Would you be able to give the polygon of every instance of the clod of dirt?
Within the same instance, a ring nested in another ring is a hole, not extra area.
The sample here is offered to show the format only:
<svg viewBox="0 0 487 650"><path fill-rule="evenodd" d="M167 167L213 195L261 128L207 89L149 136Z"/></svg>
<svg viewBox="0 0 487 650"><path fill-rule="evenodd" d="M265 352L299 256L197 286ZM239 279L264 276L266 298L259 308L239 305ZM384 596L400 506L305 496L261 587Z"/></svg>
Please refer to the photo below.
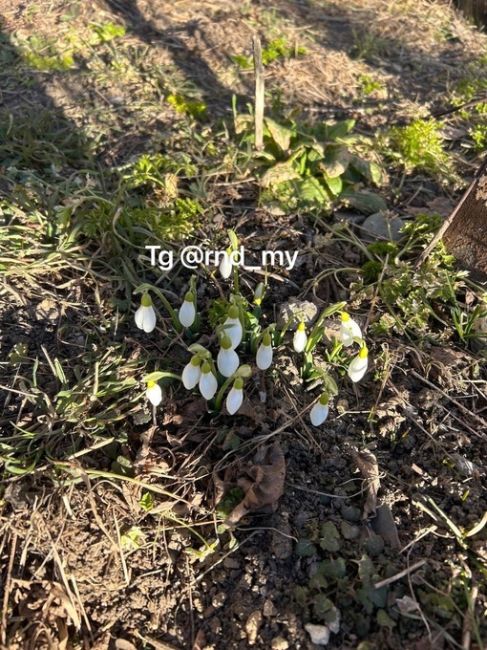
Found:
<svg viewBox="0 0 487 650"><path fill-rule="evenodd" d="M309 623L304 626L310 637L313 644L324 646L328 644L330 637L330 631L328 627L323 625L317 625Z"/></svg>
<svg viewBox="0 0 487 650"><path fill-rule="evenodd" d="M253 645L256 643L259 630L262 623L263 617L262 613L258 610L254 610L250 615L247 620L245 624L245 630L247 638L249 645Z"/></svg>
<svg viewBox="0 0 487 650"><path fill-rule="evenodd" d="M277 325L279 328L283 328L289 323L294 321L295 323L302 322L308 325L312 324L316 317L318 312L318 308L314 303L307 301L301 301L292 297L291 299L280 307L277 319Z"/></svg>

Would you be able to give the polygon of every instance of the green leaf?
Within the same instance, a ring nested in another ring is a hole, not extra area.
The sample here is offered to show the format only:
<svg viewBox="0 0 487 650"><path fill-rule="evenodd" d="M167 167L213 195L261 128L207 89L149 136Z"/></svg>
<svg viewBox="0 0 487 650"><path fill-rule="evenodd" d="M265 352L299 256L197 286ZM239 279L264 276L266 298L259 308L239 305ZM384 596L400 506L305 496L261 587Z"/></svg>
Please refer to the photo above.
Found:
<svg viewBox="0 0 487 650"><path fill-rule="evenodd" d="M266 118L265 123L270 135L274 141L280 148L283 151L287 151L290 146L291 139L294 134L292 130L279 124L270 118Z"/></svg>
<svg viewBox="0 0 487 650"><path fill-rule="evenodd" d="M341 197L358 210L366 214L373 214L380 211L387 210L387 204L381 196L375 193L363 190L364 191L356 191L346 190Z"/></svg>
<svg viewBox="0 0 487 650"><path fill-rule="evenodd" d="M329 178L335 178L344 174L347 169L352 156L345 147L334 147L327 147L323 161L319 166L320 170Z"/></svg>
<svg viewBox="0 0 487 650"><path fill-rule="evenodd" d="M334 125L328 126L327 135L329 140L333 140L341 138L345 136L350 133L353 129L356 123L354 119L349 119L338 122Z"/></svg>
<svg viewBox="0 0 487 650"><path fill-rule="evenodd" d="M140 506L142 510L148 512L153 509L154 505L154 499L152 493L148 492L144 492L141 497L139 501L139 506Z"/></svg>
<svg viewBox="0 0 487 650"><path fill-rule="evenodd" d="M380 167L377 163L359 158L358 156L353 156L350 162L351 166L363 177L376 185L380 185L382 181L382 171Z"/></svg>
<svg viewBox="0 0 487 650"><path fill-rule="evenodd" d="M300 177L299 173L294 168L291 162L289 161L278 163L268 169L261 178L261 186L267 188L290 180L299 179Z"/></svg>
<svg viewBox="0 0 487 650"><path fill-rule="evenodd" d="M316 553L316 549L310 540L306 539L298 540L295 551L299 557L313 557Z"/></svg>
<svg viewBox="0 0 487 650"><path fill-rule="evenodd" d="M309 177L298 183L298 198L305 203L311 203L326 204L330 202L327 194L324 188L317 178L313 177Z"/></svg>
<svg viewBox="0 0 487 650"><path fill-rule="evenodd" d="M163 371L155 371L144 376L143 381L146 383L151 381L156 382L162 379L167 378L182 380L180 376L174 373Z"/></svg>
<svg viewBox="0 0 487 650"><path fill-rule="evenodd" d="M391 629L395 627L396 623L387 613L384 609L380 609L377 613L377 623L382 627L387 627Z"/></svg>
<svg viewBox="0 0 487 650"><path fill-rule="evenodd" d="M338 551L340 547L340 536L338 531L336 527L331 521L322 524L320 532L320 546L323 550L328 551L333 553Z"/></svg>
<svg viewBox="0 0 487 650"><path fill-rule="evenodd" d="M340 176L332 177L334 178L325 176L325 181L330 191L335 197L339 196L343 188L343 184Z"/></svg>

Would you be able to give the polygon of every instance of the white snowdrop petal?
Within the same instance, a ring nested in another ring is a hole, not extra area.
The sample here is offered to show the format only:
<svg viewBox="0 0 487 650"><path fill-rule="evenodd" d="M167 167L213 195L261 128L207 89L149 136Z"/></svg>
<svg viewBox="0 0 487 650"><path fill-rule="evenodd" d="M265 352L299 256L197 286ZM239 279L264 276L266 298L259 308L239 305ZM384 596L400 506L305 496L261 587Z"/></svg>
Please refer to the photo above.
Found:
<svg viewBox="0 0 487 650"><path fill-rule="evenodd" d="M154 308L151 306L147 306L141 305L137 310L135 314L135 322L137 327L147 333L150 333L155 328L156 324L156 314Z"/></svg>
<svg viewBox="0 0 487 650"><path fill-rule="evenodd" d="M196 312L194 303L189 301L185 300L181 306L178 313L178 317L180 322L182 326L187 328L192 326L194 322L196 317Z"/></svg>
<svg viewBox="0 0 487 650"><path fill-rule="evenodd" d="M310 412L310 419L311 423L315 426L320 426L327 418L329 413L329 409L328 405L324 405L319 402L317 402L312 408Z"/></svg>
<svg viewBox="0 0 487 650"><path fill-rule="evenodd" d="M243 390L238 388L232 387L227 396L226 401L226 409L230 415L234 415L238 411L242 404L243 400Z"/></svg>
<svg viewBox="0 0 487 650"><path fill-rule="evenodd" d="M158 406L162 400L162 392L161 388L158 383L154 385L149 387L148 387L146 391L146 395L148 399L154 406Z"/></svg>
<svg viewBox="0 0 487 650"><path fill-rule="evenodd" d="M357 322L352 319L347 320L349 321L342 322L339 335L341 341L344 346L348 346L352 345L355 339L362 339L362 332L360 327Z"/></svg>
<svg viewBox="0 0 487 650"><path fill-rule="evenodd" d="M225 334L230 338L231 344L232 349L235 349L241 343L243 336L243 329L239 319L237 318L232 318L228 317L224 324L224 330Z"/></svg>
<svg viewBox="0 0 487 650"><path fill-rule="evenodd" d="M219 270L221 275L224 279L228 279L230 277L232 270L232 261L228 253L226 251L223 256L219 266Z"/></svg>
<svg viewBox="0 0 487 650"><path fill-rule="evenodd" d="M304 351L307 343L307 336L306 332L299 329L295 331L293 339L293 346L295 351L299 353Z"/></svg>
<svg viewBox="0 0 487 650"><path fill-rule="evenodd" d="M219 371L223 376L228 377L232 376L238 368L240 363L238 355L233 349L227 349L221 348L217 356L217 366Z"/></svg>
<svg viewBox="0 0 487 650"><path fill-rule="evenodd" d="M199 381L199 389L202 396L207 400L212 399L217 391L218 385L216 378L211 371L207 373L201 373Z"/></svg>
<svg viewBox="0 0 487 650"><path fill-rule="evenodd" d="M256 363L259 369L264 370L268 369L271 366L273 358L273 350L271 345L267 346L261 343L257 351L256 359Z"/></svg>
<svg viewBox="0 0 487 650"><path fill-rule="evenodd" d="M200 365L196 366L189 362L183 370L182 377L182 381L185 388L189 390L193 389L198 383L201 375L201 370Z"/></svg>
<svg viewBox="0 0 487 650"><path fill-rule="evenodd" d="M367 370L368 366L368 357L363 358L356 356L351 362L348 368L348 375L351 380L355 383L361 380L365 374Z"/></svg>
<svg viewBox="0 0 487 650"><path fill-rule="evenodd" d="M156 323L156 314L154 309L151 305L150 307L143 307L144 310L146 310L144 314L143 325L143 329L145 333L150 333L155 329Z"/></svg>

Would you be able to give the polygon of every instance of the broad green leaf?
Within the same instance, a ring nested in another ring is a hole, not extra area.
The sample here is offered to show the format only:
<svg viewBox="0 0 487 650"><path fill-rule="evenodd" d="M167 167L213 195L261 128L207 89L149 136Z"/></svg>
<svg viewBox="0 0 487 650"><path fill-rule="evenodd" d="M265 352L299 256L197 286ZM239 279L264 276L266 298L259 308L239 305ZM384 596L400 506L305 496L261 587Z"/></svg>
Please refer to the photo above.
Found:
<svg viewBox="0 0 487 650"><path fill-rule="evenodd" d="M343 189L343 185L340 175L333 178L325 176L325 181L330 191L335 197L339 196Z"/></svg>
<svg viewBox="0 0 487 650"><path fill-rule="evenodd" d="M355 119L349 119L338 122L333 125L328 125L327 134L329 140L333 140L344 137L352 131L355 125Z"/></svg>
<svg viewBox="0 0 487 650"><path fill-rule="evenodd" d="M323 161L319 166L326 176L331 178L335 178L344 174L348 167L351 157L351 155L345 147L338 147L327 147Z"/></svg>
<svg viewBox="0 0 487 650"><path fill-rule="evenodd" d="M261 178L261 187L268 187L279 184L283 182L300 178L299 173L294 168L292 164L288 161L278 163L268 169Z"/></svg>
<svg viewBox="0 0 487 650"><path fill-rule="evenodd" d="M265 123L270 135L274 141L280 148L283 151L287 151L290 145L291 139L294 134L292 130L279 124L270 118L266 118Z"/></svg>
<svg viewBox="0 0 487 650"><path fill-rule="evenodd" d="M298 185L298 197L302 202L324 204L329 203L329 198L324 187L322 185L316 177L309 177L302 180Z"/></svg>
<svg viewBox="0 0 487 650"><path fill-rule="evenodd" d="M380 185L382 178L382 170L377 163L370 161L365 160L357 156L353 156L350 162L351 166L363 177L377 185Z"/></svg>
<svg viewBox="0 0 487 650"><path fill-rule="evenodd" d="M361 212L368 214L372 214L387 209L387 205L382 197L375 193L363 190L364 191L355 191L347 190L342 194L342 198L346 200L351 205Z"/></svg>

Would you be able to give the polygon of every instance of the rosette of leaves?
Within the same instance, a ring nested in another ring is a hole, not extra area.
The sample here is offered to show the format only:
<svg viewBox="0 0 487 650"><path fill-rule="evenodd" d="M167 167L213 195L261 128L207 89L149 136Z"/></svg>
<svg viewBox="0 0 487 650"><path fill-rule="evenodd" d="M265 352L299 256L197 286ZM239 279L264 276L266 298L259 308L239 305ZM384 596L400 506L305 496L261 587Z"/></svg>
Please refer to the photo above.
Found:
<svg viewBox="0 0 487 650"><path fill-rule="evenodd" d="M307 127L292 121L281 124L270 118L264 120L264 149L256 154L255 159L260 172L261 202L286 213L299 208L329 212L339 204L350 205L367 215L387 208L386 203L380 195L366 188L381 185L383 174L380 166L374 161L365 159L360 153L364 148L364 139L353 133L355 120L346 120L334 123L323 123L317 126ZM251 124L241 119L236 124L237 130L243 131Z"/></svg>

